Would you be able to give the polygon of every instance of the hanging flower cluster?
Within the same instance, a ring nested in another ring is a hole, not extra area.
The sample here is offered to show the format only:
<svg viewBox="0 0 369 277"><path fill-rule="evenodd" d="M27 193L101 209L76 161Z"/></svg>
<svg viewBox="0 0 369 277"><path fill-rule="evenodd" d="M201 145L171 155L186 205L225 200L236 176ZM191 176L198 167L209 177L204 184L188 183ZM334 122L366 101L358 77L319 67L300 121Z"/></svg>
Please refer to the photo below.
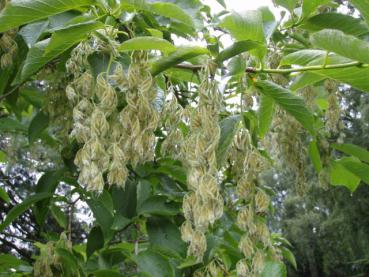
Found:
<svg viewBox="0 0 369 277"><path fill-rule="evenodd" d="M202 81L198 89L199 99L199 105L190 113L190 129L188 137L186 137L183 148L183 160L188 170L187 182L190 192L183 198L183 209L185 220L181 228L183 241L189 242L188 255L196 257L200 262L206 250L206 240L205 233L208 227L223 215L223 199L219 190L217 176L218 172L215 152L217 147L220 135L220 128L218 122L218 117L219 111L222 101L222 97L215 81L209 79L209 69L207 68L202 71Z"/></svg>
<svg viewBox="0 0 369 277"><path fill-rule="evenodd" d="M17 29L13 29L3 33L0 39L0 49L1 49L3 53L1 56L0 61L1 69L5 69L11 66L16 55L18 50L18 46L16 42L15 43L15 38L17 34L18 30Z"/></svg>
<svg viewBox="0 0 369 277"><path fill-rule="evenodd" d="M258 183L257 178L260 173L265 170L268 164L266 160L251 143L251 138L249 133L246 129L241 129L236 136L230 152L229 158L235 178L237 182L237 190L238 198L243 204L238 213L237 222L239 228L245 232L239 243L239 247L245 258L237 262L237 276L243 277L256 276L260 274L264 267L265 256L267 251L275 251L271 241L271 236L267 226L265 216L268 211L270 204L270 197Z"/></svg>
<svg viewBox="0 0 369 277"><path fill-rule="evenodd" d="M54 241L50 241L45 245L42 246L40 250L40 254L34 265L34 277L46 277L61 276L64 274L68 274L64 271L68 269L63 266L62 257L58 254L57 249L63 249L64 251L71 252L72 250L72 245L70 241L66 237L65 233L62 233L59 240L55 242Z"/></svg>
<svg viewBox="0 0 369 277"><path fill-rule="evenodd" d="M90 43L84 42L74 49L70 60L67 65L69 72L73 74L75 80L66 87L67 98L73 103L73 129L70 135L84 146L76 154L75 163L81 171L77 180L89 190L102 192L105 182L105 173L108 184L124 187L128 174L127 163L134 167L141 163L153 160L154 156L155 140L154 132L157 128L159 123L159 113L153 104L157 94L156 87L147 65L147 54L143 52L137 52L132 55L131 63L127 74L119 63L115 63L113 70L108 69L109 72L102 72L94 79L89 68L87 58L97 47L92 48ZM121 102L125 102L125 108L121 108Z"/></svg>

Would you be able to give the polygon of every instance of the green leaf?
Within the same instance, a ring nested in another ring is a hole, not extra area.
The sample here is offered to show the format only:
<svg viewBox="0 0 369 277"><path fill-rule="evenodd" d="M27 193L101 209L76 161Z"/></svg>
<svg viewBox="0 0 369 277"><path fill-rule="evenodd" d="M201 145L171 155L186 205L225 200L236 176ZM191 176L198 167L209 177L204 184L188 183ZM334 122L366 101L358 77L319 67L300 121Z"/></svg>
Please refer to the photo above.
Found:
<svg viewBox="0 0 369 277"><path fill-rule="evenodd" d="M19 82L22 82L26 80L40 69L49 62L60 55L71 47L87 37L90 32L102 26L100 22L86 22L61 29L55 32L52 37L37 43L30 49L28 53L23 67L21 72L21 76Z"/></svg>
<svg viewBox="0 0 369 277"><path fill-rule="evenodd" d="M148 199L139 206L137 210L138 210L138 214L147 214L152 215L171 216L176 215L180 212L179 209L180 207L178 203L170 202L168 202L166 197L162 196L153 196Z"/></svg>
<svg viewBox="0 0 369 277"><path fill-rule="evenodd" d="M276 4L285 8L291 12L293 12L294 9L297 3L297 0L274 0L275 4Z"/></svg>
<svg viewBox="0 0 369 277"><path fill-rule="evenodd" d="M3 151L0 150L0 163L4 163L7 162L7 154Z"/></svg>
<svg viewBox="0 0 369 277"><path fill-rule="evenodd" d="M200 47L194 46L192 47L186 47L178 48L178 50L170 54L169 56L161 58L151 64L150 73L154 76L182 62L198 56L200 55L204 55L209 53L207 49Z"/></svg>
<svg viewBox="0 0 369 277"><path fill-rule="evenodd" d="M235 56L237 57L233 57L229 62L227 66L228 72L227 76L231 76L240 75L244 74L246 69L247 63L247 61L241 56Z"/></svg>
<svg viewBox="0 0 369 277"><path fill-rule="evenodd" d="M194 23L191 16L188 14L177 5L173 3L167 2L156 2L150 5L150 12L152 12L162 16L171 18L183 23L191 27L194 27Z"/></svg>
<svg viewBox="0 0 369 277"><path fill-rule="evenodd" d="M156 277L174 277L174 270L171 266L169 262L169 261L159 254L154 252L150 250L145 250L147 251L140 252L137 256L136 260L138 265L139 271L148 274L147 276Z"/></svg>
<svg viewBox="0 0 369 277"><path fill-rule="evenodd" d="M10 201L10 199L7 193L4 189L0 187L0 197L4 202L9 203Z"/></svg>
<svg viewBox="0 0 369 277"><path fill-rule="evenodd" d="M369 0L351 0L350 2L358 9L368 25L369 25Z"/></svg>
<svg viewBox="0 0 369 277"><path fill-rule="evenodd" d="M325 79L327 78L319 74L316 74L312 72L304 72L304 73L297 76L290 86L290 89L294 91L296 91L309 85L312 85L316 83Z"/></svg>
<svg viewBox="0 0 369 277"><path fill-rule="evenodd" d="M19 92L22 97L28 102L34 106L38 108L41 108L44 104L45 100L45 96L43 92L35 88L31 88L23 87L25 88L21 88Z"/></svg>
<svg viewBox="0 0 369 277"><path fill-rule="evenodd" d="M0 232L1 232L14 220L28 209L35 203L41 200L46 199L52 197L52 193L38 193L28 197L28 198L21 203L18 204L11 209L6 216L5 220L0 224Z"/></svg>
<svg viewBox="0 0 369 277"><path fill-rule="evenodd" d="M29 48L31 48L37 41L40 38L41 34L45 31L48 26L49 22L48 20L44 20L44 21L37 22L24 26L19 32L19 33L23 38Z"/></svg>
<svg viewBox="0 0 369 277"><path fill-rule="evenodd" d="M116 271L108 269L100 269L102 270L95 271L93 272L93 276L98 277L123 277L125 276Z"/></svg>
<svg viewBox="0 0 369 277"><path fill-rule="evenodd" d="M67 228L68 220L65 213L61 210L61 208L55 205L51 205L50 208L51 213L57 222L60 226L61 227L65 229Z"/></svg>
<svg viewBox="0 0 369 277"><path fill-rule="evenodd" d="M344 158L338 161L332 161L331 164L329 171L330 177L330 182L333 186L337 186L338 185L347 187L351 192L355 191L360 182L360 178L347 169L342 165L342 160L352 160L352 158Z"/></svg>
<svg viewBox="0 0 369 277"><path fill-rule="evenodd" d="M88 236L87 240L86 253L87 257L89 257L96 251L104 247L104 236L102 230L99 226L96 226L92 228Z"/></svg>
<svg viewBox="0 0 369 277"><path fill-rule="evenodd" d="M261 11L258 10L254 11L246 11L241 14L236 12L234 12L224 18L220 23L220 27L227 29L234 38L238 41L242 41L249 40L261 43L260 47L251 53L256 55L257 57L262 58L266 54L265 39L263 23L263 19Z"/></svg>
<svg viewBox="0 0 369 277"><path fill-rule="evenodd" d="M155 168L155 172L158 172L163 173L167 175L173 179L183 184L186 184L187 180L187 175L186 171L184 167L179 165L167 163L161 163L161 164L156 170Z"/></svg>
<svg viewBox="0 0 369 277"><path fill-rule="evenodd" d="M147 232L149 237L150 245L158 247L174 253L172 254L175 255L184 257L186 254L186 246L184 242L181 238L180 232L177 226L170 221L170 219L153 217L148 219L146 227L147 227Z"/></svg>
<svg viewBox="0 0 369 277"><path fill-rule="evenodd" d="M357 160L351 159L341 159L340 162L341 165L363 181L364 182L369 185L369 165L368 165Z"/></svg>
<svg viewBox="0 0 369 277"><path fill-rule="evenodd" d="M17 268L22 265L26 265L28 264L24 261L12 255L8 254L0 254L0 270L1 270L3 275L4 275L5 277L6 273L2 271L5 269L13 269Z"/></svg>
<svg viewBox="0 0 369 277"><path fill-rule="evenodd" d="M285 277L287 276L287 272L286 268L284 264L280 262L268 261L265 265L261 276L264 277Z"/></svg>
<svg viewBox="0 0 369 277"><path fill-rule="evenodd" d="M306 49L298 51L297 51L282 57L281 62L280 60L280 65L305 65L319 58L325 57L327 52L322 50L310 49Z"/></svg>
<svg viewBox="0 0 369 277"><path fill-rule="evenodd" d="M217 150L216 149L217 164L218 168L220 168L225 160L227 156L230 147L233 141L235 135L238 129L238 126L241 119L241 115L232 115L222 120L220 123L221 132L219 140Z"/></svg>
<svg viewBox="0 0 369 277"><path fill-rule="evenodd" d="M289 248L283 247L278 248L280 249L284 258L293 266L295 270L297 269L297 265L295 257L291 250L287 249Z"/></svg>
<svg viewBox="0 0 369 277"><path fill-rule="evenodd" d="M37 113L30 123L28 133L28 138L30 143L36 142L35 141L36 139L41 137L43 131L47 128L49 123L49 119L48 114L47 114L42 111L38 112L40 113Z"/></svg>
<svg viewBox="0 0 369 277"><path fill-rule="evenodd" d="M150 36L145 36L141 37L138 37L130 39L124 42L119 46L118 50L121 51L147 50L159 50L166 53L175 51L176 47L168 41L164 39L159 38Z"/></svg>
<svg viewBox="0 0 369 277"><path fill-rule="evenodd" d="M262 45L258 42L249 40L245 40L243 41L239 41L234 43L229 47L225 49L221 52L219 54L215 60L218 64L226 60L244 52L254 49L261 46Z"/></svg>
<svg viewBox="0 0 369 277"><path fill-rule="evenodd" d="M8 117L3 117L1 118L0 119L0 131L3 132L22 132L20 133L26 132L27 128L23 124L16 120Z"/></svg>
<svg viewBox="0 0 369 277"><path fill-rule="evenodd" d="M63 175L63 169L55 171L51 171L44 173L38 181L36 187L36 192L39 193L54 193L57 187L58 186ZM37 223L41 226L45 223L45 219L49 210L48 208L50 201L50 199L44 199L44 200L37 202L34 211Z"/></svg>
<svg viewBox="0 0 369 277"><path fill-rule="evenodd" d="M308 17L315 12L319 6L327 4L331 0L303 0L302 5L302 13L301 18L304 19Z"/></svg>
<svg viewBox="0 0 369 277"><path fill-rule="evenodd" d="M292 116L306 129L313 135L315 134L314 123L314 119L312 114L307 108L302 98L297 96L293 94L288 90L280 86L269 81L264 81L260 80L255 82L255 86L261 91L261 93L272 98L277 104Z"/></svg>
<svg viewBox="0 0 369 277"><path fill-rule="evenodd" d="M259 134L262 139L268 131L271 125L273 119L274 113L274 103L273 98L270 97L262 94L260 102L260 107L258 113Z"/></svg>
<svg viewBox="0 0 369 277"><path fill-rule="evenodd" d="M315 169L318 173L321 171L322 167L321 159L320 158L320 154L317 146L317 142L315 141L311 141L309 145L309 155Z"/></svg>
<svg viewBox="0 0 369 277"><path fill-rule="evenodd" d="M321 13L314 16L305 21L301 28L312 31L318 31L326 29L332 29L339 30L347 34L355 36L361 36L369 33L369 29L367 25L361 20L348 15L343 14L339 13Z"/></svg>
<svg viewBox="0 0 369 277"><path fill-rule="evenodd" d="M52 15L58 14L70 10L75 9L81 6L90 5L94 4L94 1L90 0L46 0L48 1L40 0L24 0L22 1L13 1L7 4L4 10L0 14L0 32L4 32L11 29L15 28L21 25L46 18Z"/></svg>
<svg viewBox="0 0 369 277"><path fill-rule="evenodd" d="M78 262L75 256L70 252L64 248L57 248L59 247L55 248L55 251L59 257L59 258L64 265L64 269L66 270L65 275L70 276L70 273L68 272L75 272L77 271L79 267Z"/></svg>
<svg viewBox="0 0 369 277"><path fill-rule="evenodd" d="M132 222L131 220L121 215L115 215L113 223L111 227L112 230L118 231L123 229L127 226Z"/></svg>
<svg viewBox="0 0 369 277"><path fill-rule="evenodd" d="M349 58L353 60L358 61L365 63L369 63L369 43L365 41L359 39L353 36L344 34L343 32L335 30L324 30L319 32L312 35L311 40L314 45L325 50L336 53L342 56Z"/></svg>
<svg viewBox="0 0 369 277"><path fill-rule="evenodd" d="M52 35L50 43L47 46L45 50L44 56L49 57L56 57L74 45L78 43L88 37L89 33L100 28L104 28L104 24L98 21L88 21L90 22L85 22L65 27L61 29L56 30Z"/></svg>
<svg viewBox="0 0 369 277"><path fill-rule="evenodd" d="M112 213L105 207L103 203L94 199L88 199L87 202L94 215L96 219L96 220L101 227L104 233L105 237L109 235L110 233L110 229L113 223L114 219Z"/></svg>
<svg viewBox="0 0 369 277"><path fill-rule="evenodd" d="M362 161L369 163L369 151L359 146L352 144L332 144L331 146L335 149L340 151L346 154L351 155L352 155L358 158Z"/></svg>

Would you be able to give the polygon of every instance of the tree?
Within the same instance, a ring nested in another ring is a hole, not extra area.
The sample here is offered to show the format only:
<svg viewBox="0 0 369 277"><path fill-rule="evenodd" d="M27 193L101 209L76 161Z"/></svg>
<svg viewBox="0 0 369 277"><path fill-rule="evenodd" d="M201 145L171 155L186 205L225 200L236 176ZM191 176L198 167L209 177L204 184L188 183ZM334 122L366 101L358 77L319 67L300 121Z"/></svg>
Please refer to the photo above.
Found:
<svg viewBox="0 0 369 277"><path fill-rule="evenodd" d="M364 0L352 0L352 8L360 12L362 18L335 12L338 4L327 1L274 1L289 12L280 21L266 8L241 13L225 11L213 15L209 7L196 0L180 1L48 0L14 1L1 5L0 21L1 71L0 96L2 111L0 122L4 145L14 136L27 143L20 148L25 155L15 161L34 165L37 183L29 188L32 193L12 207L4 205L6 215L0 226L2 234L15 234L12 226L24 216L31 218L35 226L29 231L38 232L31 247L25 247L33 256L23 253L19 242L11 246L20 248L15 255L0 255L2 271L9 275L68 276L286 276L284 260L296 266L289 242L279 233L272 233L267 221L280 213L273 211L273 180L263 177L272 167L278 170L288 168L296 192L304 193L310 176L318 178L321 186L344 186L353 193L361 181L369 185L369 153L365 148L345 142L345 125L340 122L339 87L350 86L366 93L369 89L368 74L368 3ZM83 226L72 220L83 203L93 212L94 221L85 240ZM201 40L205 46L177 46L175 37ZM15 189L3 186L0 197L7 202ZM4 167L14 159L8 147L3 150ZM47 149L46 155L26 156L38 149ZM231 47L223 47L223 38L232 39ZM62 229L61 235L55 238L55 227Z"/></svg>

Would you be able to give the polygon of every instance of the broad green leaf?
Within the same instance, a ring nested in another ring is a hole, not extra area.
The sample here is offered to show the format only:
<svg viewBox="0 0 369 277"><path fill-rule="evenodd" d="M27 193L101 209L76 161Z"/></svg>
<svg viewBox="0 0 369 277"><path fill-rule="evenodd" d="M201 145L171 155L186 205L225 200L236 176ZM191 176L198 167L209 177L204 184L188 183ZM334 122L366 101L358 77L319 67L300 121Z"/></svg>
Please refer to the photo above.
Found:
<svg viewBox="0 0 369 277"><path fill-rule="evenodd" d="M52 60L60 55L74 45L88 36L89 32L90 32L102 26L100 22L88 22L75 25L56 31L52 36L52 37L37 43L30 49L27 55L23 68L21 72L21 77L19 82L23 82L39 70L46 64Z"/></svg>
<svg viewBox="0 0 369 277"><path fill-rule="evenodd" d="M44 56L49 57L56 57L68 49L72 46L78 43L88 37L89 33L100 28L104 28L104 24L98 21L88 21L90 22L85 22L65 27L61 29L56 30L52 35L50 43L47 46L45 50Z"/></svg>
<svg viewBox="0 0 369 277"><path fill-rule="evenodd" d="M227 66L228 71L227 76L243 75L245 72L247 66L247 62L245 58L241 56L235 56L237 57L233 57L229 62Z"/></svg>
<svg viewBox="0 0 369 277"><path fill-rule="evenodd" d="M194 46L192 47L186 47L178 48L178 50L170 54L169 56L160 58L156 61L154 61L151 65L150 71L153 76L154 76L168 69L177 65L182 62L186 61L190 59L198 56L207 54L209 53L207 49L200 47Z"/></svg>
<svg viewBox="0 0 369 277"><path fill-rule="evenodd" d="M146 28L146 29L151 35L151 36L159 38L161 38L162 40L163 36L163 32L159 30L151 28Z"/></svg>
<svg viewBox="0 0 369 277"><path fill-rule="evenodd" d="M332 144L331 146L335 149L340 151L346 154L351 155L352 155L358 158L362 161L369 163L369 151L359 146L352 144Z"/></svg>
<svg viewBox="0 0 369 277"><path fill-rule="evenodd" d="M287 277L287 272L285 264L281 262L269 261L265 263L264 269L261 275L263 277Z"/></svg>
<svg viewBox="0 0 369 277"><path fill-rule="evenodd" d="M356 88L365 92L369 92L369 83L367 77L369 73L369 67L352 66L354 67L341 68L335 69L326 69L318 70L314 71L314 74L318 74L326 78L334 79L340 82L348 84ZM327 64L333 65L334 64L340 64L349 63L353 60L346 58L337 55L330 55ZM307 65L322 65L324 62L324 58L319 58L314 61Z"/></svg>
<svg viewBox="0 0 369 277"><path fill-rule="evenodd" d="M101 227L104 233L105 238L109 233L110 235L110 229L114 221L112 213L104 206L104 204L97 200L93 199L88 199L87 202L94 215L96 219L96 220Z"/></svg>
<svg viewBox="0 0 369 277"><path fill-rule="evenodd" d="M321 13L314 16L304 21L304 23L301 27L308 30L313 31L318 31L326 29L332 29L339 30L347 34L355 36L361 36L369 33L369 28L365 23L358 19L351 16L339 13Z"/></svg>
<svg viewBox="0 0 369 277"><path fill-rule="evenodd" d="M322 48L328 51L334 52L340 55L351 59L355 61L359 61L365 63L369 63L369 43L350 35L345 35L343 32L335 30L323 30L319 32L312 35L311 40L314 45L320 48Z"/></svg>
<svg viewBox="0 0 369 277"><path fill-rule="evenodd" d="M290 89L294 91L298 90L305 87L309 85L312 85L316 83L325 79L327 78L323 76L322 75L311 72L305 72L297 76L290 86Z"/></svg>
<svg viewBox="0 0 369 277"><path fill-rule="evenodd" d="M238 41L250 40L261 43L259 48L251 52L261 58L263 58L266 53L265 42L264 28L263 23L263 19L261 11L258 10L254 11L246 11L242 13L233 12L225 17L220 23L220 27L227 29L234 38Z"/></svg>
<svg viewBox="0 0 369 277"><path fill-rule="evenodd" d="M325 57L327 52L322 50L310 49L306 49L298 51L297 51L282 57L281 62L280 60L280 65L305 65L319 58Z"/></svg>
<svg viewBox="0 0 369 277"><path fill-rule="evenodd" d="M8 3L6 7L0 14L0 32L4 32L22 25L49 17L49 16L57 14L83 6L95 4L93 0L46 0L48 1L40 0L15 0Z"/></svg>
<svg viewBox="0 0 369 277"><path fill-rule="evenodd" d="M35 189L37 193L54 193L57 187L58 186L63 175L63 171L61 168L61 170L45 172L38 181ZM49 210L48 211L49 202L50 204L50 199L45 199L36 203L34 211L37 223L41 226L45 223L45 219Z"/></svg>
<svg viewBox="0 0 369 277"><path fill-rule="evenodd" d="M257 9L261 12L263 23L264 35L266 40L269 41L269 40L278 26L279 24L278 20L277 22L274 15L268 7L264 6Z"/></svg>
<svg viewBox="0 0 369 277"><path fill-rule="evenodd" d="M63 269L65 272L63 273L67 276L71 276L72 272L74 272L78 271L79 266L78 263L77 258L69 251L64 248L57 248L59 247L55 248L55 252L57 253L60 263L61 261L64 265Z"/></svg>
<svg viewBox="0 0 369 277"><path fill-rule="evenodd" d="M160 215L163 216L171 216L175 215L179 213L179 204L174 202L168 202L167 198L163 196L153 196L148 199L144 202L138 208L138 214Z"/></svg>
<svg viewBox="0 0 369 277"><path fill-rule="evenodd" d="M48 114L47 114L42 111L38 112L40 113L37 113L30 123L28 133L28 138L30 143L36 142L34 141L41 136L43 131L47 128L49 123L49 119Z"/></svg>
<svg viewBox="0 0 369 277"><path fill-rule="evenodd" d="M0 197L4 202L9 203L10 201L10 199L7 193L4 189L0 187Z"/></svg>
<svg viewBox="0 0 369 277"><path fill-rule="evenodd" d="M112 193L111 195L113 200L114 208L116 211L116 215L119 214L127 218L132 218L136 216L137 214L136 208L137 206L137 184L129 180L128 179L126 183L124 189L119 187L115 186L112 187Z"/></svg>
<svg viewBox="0 0 369 277"><path fill-rule="evenodd" d="M154 171L157 172L163 173L165 174L172 178L172 179L177 181L183 184L186 184L187 176L187 175L186 171L184 167L179 165L166 163L161 163L161 165Z"/></svg>
<svg viewBox="0 0 369 277"><path fill-rule="evenodd" d="M129 219L121 215L115 215L113 223L111 227L112 230L118 231L123 229L129 225L132 221Z"/></svg>
<svg viewBox="0 0 369 277"><path fill-rule="evenodd" d="M102 230L99 226L96 226L92 228L88 236L87 240L86 253L87 257L89 257L96 251L104 247L104 236Z"/></svg>
<svg viewBox="0 0 369 277"><path fill-rule="evenodd" d="M124 42L119 46L118 50L121 51L147 50L159 50L166 53L175 51L176 47L168 41L164 39L159 38L150 36L146 36L142 37L138 37L130 39Z"/></svg>
<svg viewBox="0 0 369 277"><path fill-rule="evenodd" d="M258 113L258 124L259 134L262 139L268 131L272 122L274 114L274 102L273 98L270 97L262 94L260 102L260 107Z"/></svg>
<svg viewBox="0 0 369 277"><path fill-rule="evenodd" d="M281 6L285 8L291 12L293 11L298 1L296 0L273 0L275 4L278 4L276 5Z"/></svg>
<svg viewBox="0 0 369 277"><path fill-rule="evenodd" d="M331 164L329 171L330 177L330 183L335 186L339 185L340 186L344 186L350 190L351 192L355 191L360 182L360 178L344 167L341 160L345 161L346 160L348 161L353 159L351 158L344 158L338 161L332 161Z"/></svg>
<svg viewBox="0 0 369 277"><path fill-rule="evenodd" d="M369 165L366 164L359 161L360 160L348 159L341 159L340 162L343 166L345 168L348 170L363 181L364 182L369 185Z"/></svg>
<svg viewBox="0 0 369 277"><path fill-rule="evenodd" d="M65 229L67 228L68 220L65 213L61 210L61 208L55 205L51 205L50 208L51 213L59 225L61 227Z"/></svg>
<svg viewBox="0 0 369 277"><path fill-rule="evenodd" d="M48 26L49 22L48 20L44 20L44 21L37 22L24 26L19 32L19 33L23 38L29 48L31 48L37 41L43 32L45 31Z"/></svg>
<svg viewBox="0 0 369 277"><path fill-rule="evenodd" d="M308 17L316 11L318 7L327 3L331 1L329 0L303 0L302 5L302 13L301 18L304 19Z"/></svg>
<svg viewBox="0 0 369 277"><path fill-rule="evenodd" d="M22 202L18 204L11 209L6 216L5 220L0 224L0 232L1 232L14 220L28 209L35 203L44 199L46 199L52 197L52 193L38 193L30 196Z"/></svg>
<svg viewBox="0 0 369 277"><path fill-rule="evenodd" d="M7 117L2 117L4 118L0 118L0 131L3 132L26 132L27 129L25 125L14 119Z"/></svg>
<svg viewBox="0 0 369 277"><path fill-rule="evenodd" d="M318 173L320 172L322 168L322 164L321 162L319 150L317 146L317 142L315 141L311 141L309 145L309 155L315 169Z"/></svg>
<svg viewBox="0 0 369 277"><path fill-rule="evenodd" d="M12 269L12 270L19 267L19 266L26 265L28 264L24 261L12 255L8 254L0 254L0 270L2 271L5 269ZM2 272L3 276L4 276L7 274L4 272ZM10 273L9 274L10 276Z"/></svg>
<svg viewBox="0 0 369 277"><path fill-rule="evenodd" d="M314 125L314 119L312 114L307 108L302 98L297 96L293 94L288 90L280 86L269 81L264 81L260 80L255 82L255 86L261 91L261 93L272 98L277 104L292 116L306 128L311 134L315 134Z"/></svg>
<svg viewBox="0 0 369 277"><path fill-rule="evenodd" d="M6 162L8 157L7 158L7 154L3 151L0 150L0 163L5 163Z"/></svg>
<svg viewBox="0 0 369 277"><path fill-rule="evenodd" d="M219 140L217 150L216 149L217 164L218 168L220 168L225 160L227 156L230 147L233 141L235 135L238 129L239 123L241 119L241 115L234 115L226 118L221 121L220 124L221 132Z"/></svg>
<svg viewBox="0 0 369 277"><path fill-rule="evenodd" d="M100 269L102 270L95 271L93 272L93 276L96 277L123 277L125 276L116 271L108 269Z"/></svg>
<svg viewBox="0 0 369 277"><path fill-rule="evenodd" d="M40 90L35 88L31 88L23 87L25 88L21 88L19 92L22 97L28 102L34 106L38 108L40 108L43 106L45 99L45 93Z"/></svg>
<svg viewBox="0 0 369 277"><path fill-rule="evenodd" d="M156 277L174 277L174 270L167 259L155 252L150 250L145 250L147 251L140 252L137 256L136 258L138 266L140 272L143 272L147 274L147 276Z"/></svg>
<svg viewBox="0 0 369 277"><path fill-rule="evenodd" d="M295 257L291 250L287 249L289 248L284 247L280 247L283 257L293 266L295 270L297 269L297 265Z"/></svg>
<svg viewBox="0 0 369 277"><path fill-rule="evenodd" d="M162 16L171 18L183 23L189 26L194 27L194 23L191 16L188 14L176 4L168 2L155 2L150 5L150 12L152 12Z"/></svg>
<svg viewBox="0 0 369 277"><path fill-rule="evenodd" d="M369 0L351 0L350 2L358 9L368 25L369 25Z"/></svg>
<svg viewBox="0 0 369 277"><path fill-rule="evenodd" d="M220 52L215 61L218 63L220 63L226 60L244 52L254 49L261 46L262 45L258 42L250 40L245 40L243 41L239 41L234 43L229 47Z"/></svg>
<svg viewBox="0 0 369 277"><path fill-rule="evenodd" d="M162 248L178 256L185 256L186 252L186 246L181 237L180 231L176 225L172 223L169 219L153 217L148 219L147 224L147 232L149 237L150 245Z"/></svg>

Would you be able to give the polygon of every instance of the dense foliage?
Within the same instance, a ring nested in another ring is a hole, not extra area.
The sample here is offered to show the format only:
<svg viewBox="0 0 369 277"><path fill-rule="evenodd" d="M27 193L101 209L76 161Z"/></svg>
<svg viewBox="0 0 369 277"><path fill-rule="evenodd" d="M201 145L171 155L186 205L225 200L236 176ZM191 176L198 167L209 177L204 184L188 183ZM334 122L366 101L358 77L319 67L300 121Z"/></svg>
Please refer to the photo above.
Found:
<svg viewBox="0 0 369 277"><path fill-rule="evenodd" d="M368 271L366 212L369 178L368 126L369 110L369 2L365 0L340 1L274 0L282 11L279 19L266 7L241 13L228 11L223 1L218 1L225 9L216 14L198 0L175 1L113 0L0 0L0 91L1 199L0 250L0 274L10 276L286 276L288 267L290 274L313 276L363 274ZM178 41L187 41L186 46L180 46Z"/></svg>

